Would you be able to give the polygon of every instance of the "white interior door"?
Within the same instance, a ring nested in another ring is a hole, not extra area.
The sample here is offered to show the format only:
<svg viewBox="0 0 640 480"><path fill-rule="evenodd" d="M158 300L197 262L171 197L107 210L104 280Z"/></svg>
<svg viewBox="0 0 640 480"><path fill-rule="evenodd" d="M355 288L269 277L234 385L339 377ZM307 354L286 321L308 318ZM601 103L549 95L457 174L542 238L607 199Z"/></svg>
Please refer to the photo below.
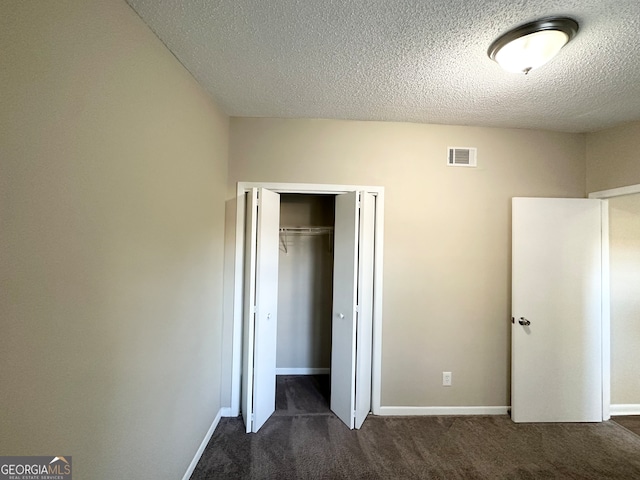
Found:
<svg viewBox="0 0 640 480"><path fill-rule="evenodd" d="M279 231L280 199L278 194L262 188L253 188L248 194L247 205L244 320L242 399L242 413L247 432L257 432L275 410L277 322Z"/></svg>
<svg viewBox="0 0 640 480"><path fill-rule="evenodd" d="M371 194L351 192L336 196L335 219L332 342L331 381L331 410L350 428L360 428L370 409L371 387L371 361L373 290L373 233L375 206L375 199Z"/></svg>
<svg viewBox="0 0 640 480"><path fill-rule="evenodd" d="M512 419L516 422L602 422L602 247L601 234L602 222L601 201L592 199L513 198L512 247L512 386Z"/></svg>

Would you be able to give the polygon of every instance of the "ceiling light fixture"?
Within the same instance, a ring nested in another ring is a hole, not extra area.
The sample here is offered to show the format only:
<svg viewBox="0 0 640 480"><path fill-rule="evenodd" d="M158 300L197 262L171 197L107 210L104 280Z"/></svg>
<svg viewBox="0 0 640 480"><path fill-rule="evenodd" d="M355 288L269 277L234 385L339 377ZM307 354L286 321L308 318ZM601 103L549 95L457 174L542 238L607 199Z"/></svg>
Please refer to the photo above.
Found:
<svg viewBox="0 0 640 480"><path fill-rule="evenodd" d="M530 70L542 66L554 57L577 33L579 26L575 20L565 17L548 17L522 25L502 35L492 43L487 52L489 57L507 71L527 74Z"/></svg>

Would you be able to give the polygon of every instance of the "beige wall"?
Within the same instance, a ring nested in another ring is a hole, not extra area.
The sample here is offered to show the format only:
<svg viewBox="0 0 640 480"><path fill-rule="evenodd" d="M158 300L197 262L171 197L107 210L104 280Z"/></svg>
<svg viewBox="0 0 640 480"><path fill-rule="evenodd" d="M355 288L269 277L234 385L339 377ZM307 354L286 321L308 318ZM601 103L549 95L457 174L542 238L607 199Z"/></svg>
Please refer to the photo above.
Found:
<svg viewBox="0 0 640 480"><path fill-rule="evenodd" d="M233 198L237 181L288 182L376 185L385 186L384 285L382 375L382 406L509 406L510 282L510 199L514 196L582 197L585 193L585 135L521 130L371 122L231 118L228 198ZM455 168L446 166L447 146L478 147L478 168ZM453 388L441 387L441 372L453 371Z"/></svg>
<svg viewBox="0 0 640 480"><path fill-rule="evenodd" d="M611 336L612 340L611 365L611 404L640 404L640 377L637 372L640 364L640 194L609 199L610 231L611 287Z"/></svg>
<svg viewBox="0 0 640 480"><path fill-rule="evenodd" d="M586 162L587 170L587 193L631 185L640 184L640 122L635 122L601 131L587 134Z"/></svg>
<svg viewBox="0 0 640 480"><path fill-rule="evenodd" d="M31 1L4 0L0 17L0 304L0 451L4 455L72 455L76 479L139 478L181 478L219 409L224 196L228 140L228 120L163 45L122 0Z"/></svg>

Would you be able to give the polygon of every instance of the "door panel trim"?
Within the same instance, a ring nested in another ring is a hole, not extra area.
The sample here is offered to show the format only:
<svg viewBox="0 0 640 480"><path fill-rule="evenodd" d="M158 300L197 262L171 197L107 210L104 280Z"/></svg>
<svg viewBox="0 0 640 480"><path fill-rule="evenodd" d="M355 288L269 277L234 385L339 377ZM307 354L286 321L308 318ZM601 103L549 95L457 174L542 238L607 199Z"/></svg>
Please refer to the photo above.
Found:
<svg viewBox="0 0 640 480"><path fill-rule="evenodd" d="M255 301L255 273L257 238L257 223L258 193L257 189L251 189L245 196L247 207L247 221L245 227L245 238L243 242L243 246L245 259L243 284L245 293L243 300L243 345L253 345L255 338L255 322L252 317L251 308ZM243 349L242 356L242 376L245 380L245 386L241 393L241 411L246 433L251 433L253 424L253 383L254 348Z"/></svg>
<svg viewBox="0 0 640 480"><path fill-rule="evenodd" d="M357 301L358 307L356 345L357 356L356 360L355 397L355 428L360 429L371 409L371 382L366 379L371 379L372 367L371 349L373 344L372 337L372 323L371 319L373 307L373 284L374 266L373 259L375 255L375 237L373 233L375 228L375 198L365 192L361 192L360 201L358 256L358 284Z"/></svg>
<svg viewBox="0 0 640 480"><path fill-rule="evenodd" d="M602 267L602 306L601 319L602 331L601 335L602 343L602 400L603 406L602 411L603 421L609 420L611 416L611 312L610 289L610 266L609 225L609 204L607 200L601 200L601 223L602 227L601 234L602 259L601 263Z"/></svg>

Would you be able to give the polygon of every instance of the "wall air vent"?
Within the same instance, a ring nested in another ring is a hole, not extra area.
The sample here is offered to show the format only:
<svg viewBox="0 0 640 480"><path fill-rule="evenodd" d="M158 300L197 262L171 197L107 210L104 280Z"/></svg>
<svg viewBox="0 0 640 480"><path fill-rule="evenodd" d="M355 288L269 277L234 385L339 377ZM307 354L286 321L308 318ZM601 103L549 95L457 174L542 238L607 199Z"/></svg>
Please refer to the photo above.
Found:
<svg viewBox="0 0 640 480"><path fill-rule="evenodd" d="M461 147L448 147L448 155L447 164L450 166L477 167L477 148Z"/></svg>

